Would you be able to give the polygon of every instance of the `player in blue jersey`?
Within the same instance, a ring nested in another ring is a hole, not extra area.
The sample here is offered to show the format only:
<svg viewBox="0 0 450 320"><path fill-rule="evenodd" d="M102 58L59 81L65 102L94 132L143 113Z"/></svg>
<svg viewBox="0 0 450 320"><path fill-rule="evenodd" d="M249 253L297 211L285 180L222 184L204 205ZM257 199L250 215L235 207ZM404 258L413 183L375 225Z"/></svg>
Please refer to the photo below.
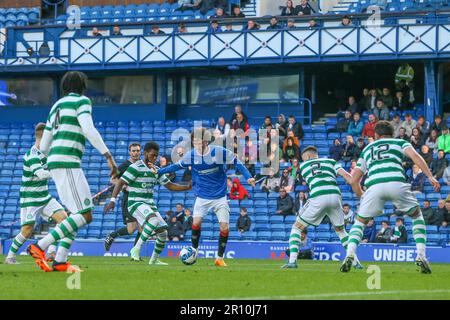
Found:
<svg viewBox="0 0 450 320"><path fill-rule="evenodd" d="M221 267L226 267L223 257L228 239L230 210L226 196L227 186L226 165L234 163L237 169L242 173L249 184L255 186L255 180L247 169L236 157L233 152L222 147L218 146L208 145L212 138L210 132L204 128L195 128L191 135L191 139L193 146L193 150L176 163L158 170L158 174L167 174L190 166L192 171L192 181L194 193L196 197L193 212L192 239L192 245L198 253L198 249L201 231L202 218L212 209L217 217L220 224L220 232L218 252L218 256L215 261L215 265Z"/></svg>

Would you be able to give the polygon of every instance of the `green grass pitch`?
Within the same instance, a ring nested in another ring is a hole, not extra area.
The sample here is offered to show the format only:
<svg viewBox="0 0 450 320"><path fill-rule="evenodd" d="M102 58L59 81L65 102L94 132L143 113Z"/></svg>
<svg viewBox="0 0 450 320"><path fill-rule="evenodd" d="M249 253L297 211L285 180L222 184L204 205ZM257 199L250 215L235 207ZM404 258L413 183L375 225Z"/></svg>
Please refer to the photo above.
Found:
<svg viewBox="0 0 450 320"><path fill-rule="evenodd" d="M340 262L316 261L300 261L298 269L279 269L284 261L276 260L227 260L228 268L220 268L214 267L212 259L199 259L194 266L185 266L177 259L161 259L171 265L167 267L148 266L148 259L142 263L131 262L126 258L96 257L72 257L71 262L85 269L80 275L80 289L68 289L66 284L70 274L53 272L45 273L38 269L31 258L27 256L21 256L17 258L21 264L15 266L0 264L0 299L390 299L450 299L450 264L432 264L433 271L431 275L420 274L413 263L377 263L381 271L381 290L368 290L367 285L368 278L372 275L367 273L367 267L373 263L364 262L365 270L353 270L346 275L339 272ZM4 261L4 256L0 256L0 261Z"/></svg>

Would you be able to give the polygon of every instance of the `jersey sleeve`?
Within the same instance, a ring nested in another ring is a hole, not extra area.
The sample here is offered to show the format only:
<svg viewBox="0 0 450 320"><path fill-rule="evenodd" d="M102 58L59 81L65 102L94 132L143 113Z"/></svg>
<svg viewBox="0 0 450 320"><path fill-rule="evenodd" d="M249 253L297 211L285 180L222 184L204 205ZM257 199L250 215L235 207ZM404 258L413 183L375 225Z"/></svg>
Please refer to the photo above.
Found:
<svg viewBox="0 0 450 320"><path fill-rule="evenodd" d="M89 98L86 97L86 98L80 101L80 105L77 109L77 117L78 117L83 114L87 114L92 115L92 104Z"/></svg>
<svg viewBox="0 0 450 320"><path fill-rule="evenodd" d="M403 142L401 147L403 152L408 148L413 148L410 142L406 141Z"/></svg>
<svg viewBox="0 0 450 320"><path fill-rule="evenodd" d="M37 155L31 154L30 153L30 157L26 161L32 172L32 174L37 176L36 172L43 170L41 171L45 171L45 169L43 167L39 157Z"/></svg>
<svg viewBox="0 0 450 320"><path fill-rule="evenodd" d="M158 183L163 186L171 182L169 178L168 179L167 175L164 174L162 175L158 178Z"/></svg>
<svg viewBox="0 0 450 320"><path fill-rule="evenodd" d="M131 166L122 174L123 175L119 178L129 184L134 181L135 181L138 175L138 173L136 169Z"/></svg>
<svg viewBox="0 0 450 320"><path fill-rule="evenodd" d="M367 164L363 157L360 157L356 165L356 168L360 169L363 173L364 174L366 174L367 170Z"/></svg>
<svg viewBox="0 0 450 320"><path fill-rule="evenodd" d="M334 166L334 167L336 174L337 174L340 169L343 169L342 165L338 162L336 162Z"/></svg>

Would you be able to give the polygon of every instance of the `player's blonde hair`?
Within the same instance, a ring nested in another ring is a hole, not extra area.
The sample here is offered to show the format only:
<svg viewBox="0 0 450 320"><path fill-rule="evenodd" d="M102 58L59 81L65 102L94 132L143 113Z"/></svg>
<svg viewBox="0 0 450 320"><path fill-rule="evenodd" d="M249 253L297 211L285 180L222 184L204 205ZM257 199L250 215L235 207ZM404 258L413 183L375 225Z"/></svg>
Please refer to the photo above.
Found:
<svg viewBox="0 0 450 320"><path fill-rule="evenodd" d="M38 123L35 127L35 137L38 139L42 138L44 130L45 130L46 124L41 122L42 123Z"/></svg>

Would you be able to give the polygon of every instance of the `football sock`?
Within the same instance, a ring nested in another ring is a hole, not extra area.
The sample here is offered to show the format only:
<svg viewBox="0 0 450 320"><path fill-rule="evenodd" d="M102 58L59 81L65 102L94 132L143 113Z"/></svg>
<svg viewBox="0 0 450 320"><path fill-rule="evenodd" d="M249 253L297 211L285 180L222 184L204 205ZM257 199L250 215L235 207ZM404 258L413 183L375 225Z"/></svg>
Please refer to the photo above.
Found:
<svg viewBox="0 0 450 320"><path fill-rule="evenodd" d="M347 256L354 256L356 252L357 247L359 244L363 236L363 232L366 225L358 220L356 220L351 229L349 235L349 237L347 249Z"/></svg>
<svg viewBox="0 0 450 320"><path fill-rule="evenodd" d="M340 231L336 231L336 233L338 236L342 245L345 249L347 249L349 238L349 236L345 229L344 229Z"/></svg>
<svg viewBox="0 0 450 320"><path fill-rule="evenodd" d="M166 243L168 238L168 233L165 229L164 231L157 234L154 248L151 259L153 261L159 258L159 256L164 249Z"/></svg>
<svg viewBox="0 0 450 320"><path fill-rule="evenodd" d="M218 257L219 257L223 258L227 243L229 235L229 230L225 230L227 231L220 231L219 241L218 252Z"/></svg>
<svg viewBox="0 0 450 320"><path fill-rule="evenodd" d="M76 233L68 236L60 240L58 250L56 254L55 260L56 262L61 263L67 262L68 253L73 241L74 241L76 234Z"/></svg>
<svg viewBox="0 0 450 320"><path fill-rule="evenodd" d="M87 223L83 215L84 214L73 214L59 224L52 230L43 238L37 243L41 250L45 250L53 243L61 239L77 233L79 228L86 225Z"/></svg>
<svg viewBox="0 0 450 320"><path fill-rule="evenodd" d="M55 242L53 243L49 246L47 250L47 254L50 255L56 253L58 242Z"/></svg>
<svg viewBox="0 0 450 320"><path fill-rule="evenodd" d="M27 239L20 233L19 232L15 238L14 238L8 253L7 259L8 258L14 257L20 248Z"/></svg>
<svg viewBox="0 0 450 320"><path fill-rule="evenodd" d="M413 231L413 236L416 243L416 245L418 256L425 256L426 240L426 227L424 219L422 213L420 212L418 216L412 219L413 223L412 229Z"/></svg>
<svg viewBox="0 0 450 320"><path fill-rule="evenodd" d="M145 222L142 233L141 234L138 240L134 246L140 250L142 246L147 240L154 232L157 228L159 224L159 222L158 218L154 217Z"/></svg>
<svg viewBox="0 0 450 320"><path fill-rule="evenodd" d="M297 261L298 254L301 240L301 229L300 229L294 225L293 224L291 231L289 241L289 252L290 250L289 259L289 263L296 263Z"/></svg>
<svg viewBox="0 0 450 320"><path fill-rule="evenodd" d="M136 244L139 239L141 235L142 234L138 231L135 238L134 243L135 246Z"/></svg>
<svg viewBox="0 0 450 320"><path fill-rule="evenodd" d="M117 237L125 236L129 235L128 230L128 228L127 227L123 227L111 233L110 236L115 239Z"/></svg>
<svg viewBox="0 0 450 320"><path fill-rule="evenodd" d="M193 248L197 249L199 245L199 243L201 232L201 228L200 226L192 225L192 237L191 235L192 244Z"/></svg>

